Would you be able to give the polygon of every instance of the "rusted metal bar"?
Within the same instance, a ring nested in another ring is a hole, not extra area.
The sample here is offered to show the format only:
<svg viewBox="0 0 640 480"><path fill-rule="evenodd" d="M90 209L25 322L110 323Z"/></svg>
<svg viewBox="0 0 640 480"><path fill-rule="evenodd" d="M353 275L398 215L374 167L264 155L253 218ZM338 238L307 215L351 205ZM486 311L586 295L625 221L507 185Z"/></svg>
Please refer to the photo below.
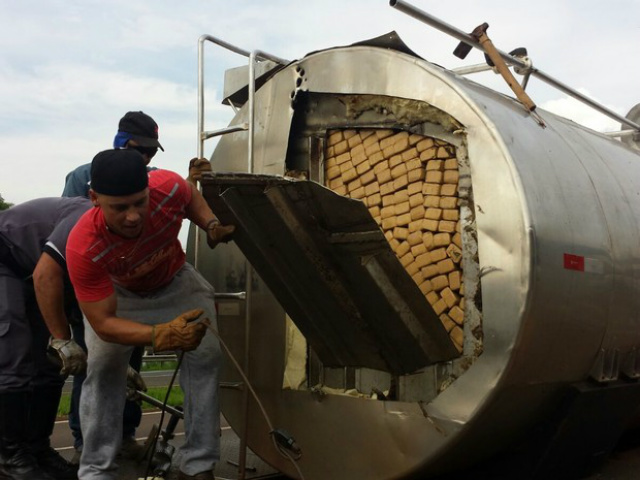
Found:
<svg viewBox="0 0 640 480"><path fill-rule="evenodd" d="M416 19L450 35L457 39L483 51L484 49L477 40L470 35L444 22L403 0L390 0L389 5ZM531 67L530 74L575 99L589 106L604 115L622 124L632 128L636 131L640 131L640 125L624 117L596 102L545 73L537 68ZM498 52L504 61L511 65L526 69L530 68L527 64L519 59L512 56L505 52L498 50Z"/></svg>
<svg viewBox="0 0 640 480"><path fill-rule="evenodd" d="M518 99L525 107L528 111L532 112L536 109L536 105L515 78L502 58L500 54L488 36L486 32L489 26L487 23L483 23L474 29L471 35L476 38L495 66L498 71L512 90Z"/></svg>

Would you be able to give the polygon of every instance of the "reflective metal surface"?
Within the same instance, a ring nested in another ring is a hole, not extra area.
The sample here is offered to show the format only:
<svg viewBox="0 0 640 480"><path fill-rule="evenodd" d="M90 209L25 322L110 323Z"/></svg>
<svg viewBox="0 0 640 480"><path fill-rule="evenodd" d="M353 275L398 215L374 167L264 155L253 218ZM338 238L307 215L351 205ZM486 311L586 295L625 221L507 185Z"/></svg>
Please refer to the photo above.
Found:
<svg viewBox="0 0 640 480"><path fill-rule="evenodd" d="M220 197L208 185L203 192L213 204L223 222L236 225L235 241L272 289L326 367L364 367L399 374L410 373L429 365L453 359L458 354L436 314L425 302L416 285L407 275L378 226L362 203L336 194L316 183L307 181L289 182L268 177L259 185L260 176L241 176L237 174L215 174L207 183L221 190Z"/></svg>
<svg viewBox="0 0 640 480"><path fill-rule="evenodd" d="M372 374L373 384L395 383L402 387L396 400L378 400L323 393L312 387L296 390L282 389L286 330L285 313L261 278L256 276L251 293L250 379L274 424L290 432L304 453L298 464L307 479L367 480L401 478L418 473L424 478L471 463L505 446L554 409L565 386L590 380L606 382L637 374L640 340L638 292L640 256L637 241L640 225L640 155L622 143L540 110L547 127L542 129L515 101L417 58L392 50L354 46L315 53L280 70L255 93L254 172L279 176L295 169L314 177L314 162L323 162L315 146L327 129L378 125L425 132L456 144L462 183L472 194L461 210L468 247L465 251L465 300L470 307L465 322L465 348L460 359L435 365L409 375ZM242 290L245 258L235 244L202 255L199 268L221 293ZM289 476L297 476L290 463L274 449L258 407L251 401L248 427L250 448ZM212 162L217 171L242 172L247 166L247 132L221 138ZM239 359L244 355L243 306L219 319L221 333ZM222 391L224 414L231 425L242 425L240 391ZM344 114L345 101L353 95L374 97L354 115ZM247 122L248 113L245 105L231 123ZM228 366L223 381L239 381L239 376ZM423 104L423 116L411 114L416 103ZM205 193L215 182L206 176L202 181Z"/></svg>

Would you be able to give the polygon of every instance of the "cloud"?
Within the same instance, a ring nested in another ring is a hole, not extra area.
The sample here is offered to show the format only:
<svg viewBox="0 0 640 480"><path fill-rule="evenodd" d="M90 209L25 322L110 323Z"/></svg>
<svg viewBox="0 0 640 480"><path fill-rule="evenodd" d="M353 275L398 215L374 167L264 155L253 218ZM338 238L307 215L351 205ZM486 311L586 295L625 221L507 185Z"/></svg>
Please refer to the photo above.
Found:
<svg viewBox="0 0 640 480"><path fill-rule="evenodd" d="M119 119L128 110L144 110L157 120L166 151L153 160L158 165L184 172L183 163L195 154L197 143L197 41L201 34L210 34L246 50L260 49L291 60L315 50L352 43L396 30L410 47L429 61L451 68L484 61L480 52L472 52L464 62L451 55L458 41L388 6L388 0L308 0L304 2L239 0L233 2L218 0L159 0L152 2L125 0L26 0L5 2L0 22L0 153L3 171L0 181L0 192L8 202L61 193L65 173L110 145ZM567 85L582 87L619 113L628 111L637 99L638 72L623 61L637 54L640 3L636 0L616 0L615 4L586 0L579 5L567 0L545 0L515 3L502 0L463 0L437 3L415 0L411 4L466 32L486 20L490 25L489 33L495 44L505 51L521 46L527 47L535 66ZM246 58L208 44L205 50L206 74L206 129L225 127L233 116L231 109L220 105L224 69L247 64ZM600 130L615 130L620 126L533 78L527 90L538 105ZM491 72L474 80L504 87ZM209 153L216 141L209 141L205 150Z"/></svg>
<svg viewBox="0 0 640 480"><path fill-rule="evenodd" d="M1 97L5 105L16 106L28 97L33 108L41 108L45 106L52 108L85 108L88 104L101 105L131 105L137 103L157 102L158 108L187 109L193 97L195 88L153 78L137 77L126 73L75 64L58 64L38 67L33 72L19 72L14 70L8 74L0 74L0 79L7 87Z"/></svg>
<svg viewBox="0 0 640 480"><path fill-rule="evenodd" d="M571 97L565 96L564 97L544 102L539 106L543 109L572 120L575 122L600 132L617 131L621 128L620 123L601 113L581 102ZM578 92L618 114L624 117L625 116L617 107L610 105L606 105L591 96L587 90L583 89L577 89Z"/></svg>
<svg viewBox="0 0 640 480"><path fill-rule="evenodd" d="M0 84L5 85L0 94L0 101L4 107L0 115L0 156L13 167L3 169L0 192L6 200L16 203L40 196L56 196L61 193L65 175L78 165L89 162L97 152L110 147L120 118L127 110L142 110L153 116L160 126L161 141L167 152L157 158L167 157L159 166L176 170L187 169L177 161L184 161L196 155L197 87L148 77L137 77L121 72L104 71L92 66L61 64L39 67L30 72L7 69L0 73ZM220 128L226 125L229 119L228 109L212 101L207 104L208 128ZM215 99L220 95L215 87L205 90L206 99Z"/></svg>

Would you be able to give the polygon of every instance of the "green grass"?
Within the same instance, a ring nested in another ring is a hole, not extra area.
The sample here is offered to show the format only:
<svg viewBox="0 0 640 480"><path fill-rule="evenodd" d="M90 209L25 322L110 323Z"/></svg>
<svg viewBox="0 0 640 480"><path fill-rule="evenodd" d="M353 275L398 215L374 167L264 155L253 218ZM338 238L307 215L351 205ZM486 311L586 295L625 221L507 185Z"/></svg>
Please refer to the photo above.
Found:
<svg viewBox="0 0 640 480"><path fill-rule="evenodd" d="M177 363L176 359L166 361L147 361L142 363L142 371L175 370ZM167 403L172 406L182 405L184 396L180 387L175 385L172 389L169 399ZM70 410L70 393L63 393L60 402L58 410L58 416L67 416ZM154 387L149 389L146 393L151 396L163 402L168 388L165 387ZM142 406L143 410L152 410L157 408L142 401Z"/></svg>
<svg viewBox="0 0 640 480"><path fill-rule="evenodd" d="M175 370L177 365L177 361L173 360L174 361L149 361L143 362L141 370L144 371L171 370Z"/></svg>
<svg viewBox="0 0 640 480"><path fill-rule="evenodd" d="M168 399L167 403L172 406L176 406L183 405L184 399L184 394L180 387L176 385L172 389ZM153 387L148 389L146 393L150 396L155 398L161 401L164 401L167 391L167 387ZM156 408L144 402L143 402L143 410L153 409Z"/></svg>
<svg viewBox="0 0 640 480"><path fill-rule="evenodd" d="M178 406L183 404L184 399L184 395L180 387L176 385L172 389L167 403L172 406ZM58 410L58 416L68 416L70 409L70 393L63 393L60 402ZM164 401L166 395L167 389L166 387L150 387L146 393L150 396L162 401ZM142 402L142 410L153 410L157 408L145 402Z"/></svg>
<svg viewBox="0 0 640 480"><path fill-rule="evenodd" d="M58 416L66 416L69 414L70 408L70 402L71 394L69 393L63 393L61 397L60 402L58 408Z"/></svg>

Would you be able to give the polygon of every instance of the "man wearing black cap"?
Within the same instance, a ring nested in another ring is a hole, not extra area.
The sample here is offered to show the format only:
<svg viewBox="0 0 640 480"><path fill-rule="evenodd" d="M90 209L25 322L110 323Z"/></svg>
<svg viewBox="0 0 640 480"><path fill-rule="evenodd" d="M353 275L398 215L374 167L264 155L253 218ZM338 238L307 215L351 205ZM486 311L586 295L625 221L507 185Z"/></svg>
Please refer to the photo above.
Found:
<svg viewBox="0 0 640 480"><path fill-rule="evenodd" d="M147 165L159 150L165 151L159 141L159 128L153 118L141 111L129 111L120 119L117 132L113 142L114 149L132 148L140 152L145 160ZM76 168L66 176L65 185L62 196L72 197L79 196L88 197L91 164L87 163ZM189 174L187 179L192 183L200 179L202 173L211 170L210 164L206 159L194 158L189 161Z"/></svg>
<svg viewBox="0 0 640 480"><path fill-rule="evenodd" d="M114 148L131 148L141 153L147 166L155 155L158 149L165 151L159 141L159 127L153 118L141 111L129 111L120 119L117 132L113 142ZM125 405L123 421L123 441L121 451L125 457L134 458L141 454L142 446L137 445L135 438L135 432L140 423L142 416L141 407L134 401L128 400ZM79 402L85 375L74 375L69 416L69 426L73 434L76 453L72 458L72 463L77 463L83 446L83 441L79 411ZM91 162L78 167L67 175L62 197L89 197ZM81 346L86 349L84 341L84 328L81 318L73 322L72 328L74 337ZM139 372L142 363L143 349L138 347L132 354L130 365ZM147 167L149 171L156 167Z"/></svg>
<svg viewBox="0 0 640 480"><path fill-rule="evenodd" d="M0 213L0 478L14 480L77 479L77 468L65 461L50 445L50 436L53 430L64 380L67 375L80 373L86 368L86 354L71 338L67 322L67 301L73 298L73 291L66 275L65 247L69 233L80 216L91 208L91 202L83 198L44 198L23 203ZM56 365L47 359L47 342L52 353L58 357L60 364ZM47 327L50 321L52 326L51 339Z"/></svg>
<svg viewBox="0 0 640 480"><path fill-rule="evenodd" d="M117 149L124 148L132 148L138 150L148 164L157 152L158 148L164 151L164 149L159 142L158 126L153 118L141 111L129 111L119 121L118 129L112 145ZM78 167L68 174L65 181L65 186L62 196L70 197L81 196L88 197L90 178L90 170L91 164L87 163Z"/></svg>
<svg viewBox="0 0 640 480"><path fill-rule="evenodd" d="M220 349L216 337L206 330L209 322L215 326L214 289L187 263L178 236L183 219L187 218L206 231L210 248L229 238L235 227L221 225L198 190L173 172L158 170L147 173L144 160L138 152L129 149L103 151L92 161L90 198L96 207L83 216L72 231L67 244L67 259L71 279L85 319L88 367L80 408L85 443L80 462L79 480L115 480L117 476L116 456L121 438L121 421L128 358L133 347L152 345L155 351L185 351L180 380L185 396L185 442L182 448L179 480L214 480L212 470L219 457L219 409L217 392ZM203 313L208 319L196 321ZM173 317L171 322L159 323Z"/></svg>
<svg viewBox="0 0 640 480"><path fill-rule="evenodd" d="M140 147L139 152L144 154L144 149L149 149L153 156L159 147L163 152L164 150L158 140L158 125L152 118L141 111L130 111L123 116L119 123L118 132L114 141L116 148L121 148L126 146L131 141L136 142L133 148Z"/></svg>

